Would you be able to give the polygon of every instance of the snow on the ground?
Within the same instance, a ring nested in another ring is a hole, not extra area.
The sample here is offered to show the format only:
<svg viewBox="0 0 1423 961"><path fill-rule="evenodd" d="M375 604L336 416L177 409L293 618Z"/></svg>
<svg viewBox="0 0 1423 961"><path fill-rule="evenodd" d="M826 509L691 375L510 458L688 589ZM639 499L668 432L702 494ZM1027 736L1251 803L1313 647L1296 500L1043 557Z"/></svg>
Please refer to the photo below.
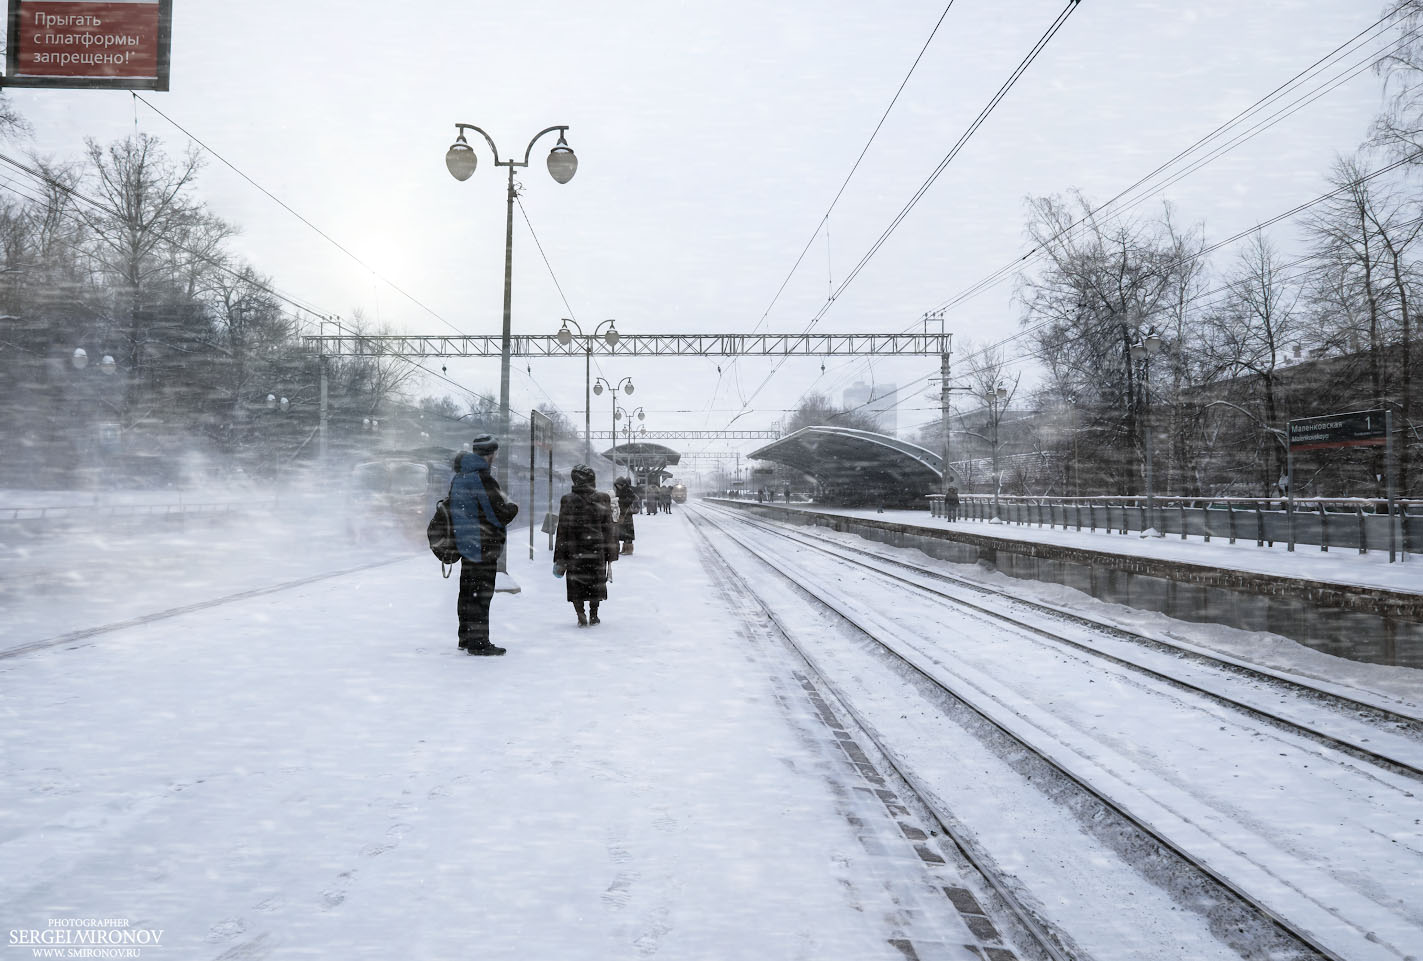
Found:
<svg viewBox="0 0 1423 961"><path fill-rule="evenodd" d="M779 507L837 514L935 529L949 529L983 536L1048 544L1319 581L1378 587L1414 593L1423 592L1423 558L1410 555L1404 560L1390 564L1386 550L1360 555L1355 548L1321 551L1317 545L1297 545L1294 552L1287 551L1283 541L1272 546L1256 547L1254 539L1238 539L1234 546L1224 538L1214 538L1209 542L1193 537L1183 541L1177 535L1143 538L1138 531L1123 535L1112 532L1040 527L1034 525L996 524L962 519L951 523L942 518L932 517L925 511L824 508L800 505L775 505Z"/></svg>
<svg viewBox="0 0 1423 961"><path fill-rule="evenodd" d="M1101 600L1069 586L1019 578L973 564L955 564L910 548L901 548L822 528L802 528L808 533L836 542L868 549L909 563L947 570L957 577L971 580L1024 599L1049 604L1165 642L1182 642L1305 678L1311 678L1364 695L1380 695L1407 712L1423 714L1423 669L1362 662L1319 651L1277 634L1244 630L1216 624L1183 621L1158 612L1144 610Z"/></svg>
<svg viewBox="0 0 1423 961"><path fill-rule="evenodd" d="M1181 694L1110 662L1082 656L1029 634L982 618L766 532L741 532L855 617L868 631L912 655L920 668L967 694L974 703L1088 783L1104 787L1126 807L1263 900L1276 911L1338 948L1339 957L1403 957L1422 934L1417 782L1385 771L1360 774L1311 741L1203 699ZM1175 945L1201 939L1190 952L1150 954L1119 929L1121 903L1146 907L1139 875L1110 852L1083 848L1073 837L1081 827L1063 823L1049 833L1037 828L1051 820L1071 822L1070 806L1025 822L1020 813L1050 801L1034 786L989 775L1004 764L949 724L916 736L906 720L927 714L905 696L905 680L893 671L875 683L873 658L854 657L854 644L824 628L803 637L842 682L863 688L854 699L876 723L894 729L893 743L940 796L954 795L951 808L960 819L983 810L982 795L989 794L999 807L972 825L979 838L993 837L996 850L1026 856L1018 875L1048 905L1072 905L1058 920L1098 958L1207 957L1204 932L1159 900L1143 913L1153 924L1184 926L1152 937ZM1418 742L1358 724L1352 734L1416 762ZM1329 711L1278 693L1260 701L1289 701L1286 716L1324 714L1323 729L1330 729ZM811 613L794 614L797 592L781 587L781 616L808 623ZM975 777L962 785L960 766L973 756ZM1199 679L1209 688L1228 690L1207 671ZM1098 897L1077 902L1084 881ZM1055 626L1071 635L1091 634L1069 626Z"/></svg>
<svg viewBox="0 0 1423 961"><path fill-rule="evenodd" d="M123 918L136 928L162 929L165 958L624 959L656 955L680 959L894 959L887 903L872 899L890 859L869 865L818 758L778 704L766 664L754 658L696 557L683 517L638 518L637 554L618 562L601 626L579 631L541 538L535 562L516 536L509 565L524 593L495 597L493 638L510 649L504 658L468 658L455 650L455 577L445 581L428 555L0 661L0 918L6 929L44 928L55 918ZM271 557L227 554L228 579L195 573L187 590L272 580ZM93 625L93 606L33 618L51 632ZM350 565L345 557L326 557L327 570Z"/></svg>

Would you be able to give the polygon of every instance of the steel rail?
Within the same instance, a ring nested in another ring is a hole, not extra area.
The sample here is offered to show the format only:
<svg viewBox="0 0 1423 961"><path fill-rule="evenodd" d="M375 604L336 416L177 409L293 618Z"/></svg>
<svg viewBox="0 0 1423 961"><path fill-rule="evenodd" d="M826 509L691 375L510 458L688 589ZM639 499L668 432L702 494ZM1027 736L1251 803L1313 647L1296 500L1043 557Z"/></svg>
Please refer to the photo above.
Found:
<svg viewBox="0 0 1423 961"><path fill-rule="evenodd" d="M948 683L887 642L832 600L734 533L719 525L715 525L727 537L880 647L897 661L947 696L962 705L1025 750L1107 810L1183 863L1190 866L1215 886L1255 912L1276 929L1278 934L1330 961L1357 961L1336 952L1311 935L1302 931L1223 873L1168 838L1153 825L1050 756L969 696L960 692Z"/></svg>
<svg viewBox="0 0 1423 961"><path fill-rule="evenodd" d="M701 540L704 553L729 580L740 586L740 596L752 601L785 642L805 663L820 685L831 692L839 704L896 774L910 789L968 863L976 870L1021 926L1052 961L1088 961L1080 956L1063 948L1061 943L1071 940L1041 919L1019 899L1006 878L953 817L934 803L932 791L906 766L897 759L873 725L859 712L838 685L833 682L814 657L796 641L792 632L758 594L754 587L714 546L700 526L705 522L692 519L692 527ZM693 511L688 516L695 519L697 513Z"/></svg>
<svg viewBox="0 0 1423 961"><path fill-rule="evenodd" d="M841 543L800 529L732 513L725 507L716 508L750 525L800 541L808 547L859 564L841 552L849 552L912 571L922 577L939 580L995 597L1142 646L1278 686L1287 687L1311 699L1329 702L1334 708L1356 713L1365 713L1380 720L1405 726L1416 735L1423 735L1423 716L1313 685L1303 678L1189 645L1151 637L1081 614L888 556L881 553ZM1423 767L1381 754L1372 749L1311 729L1296 722L1164 673L1024 621L1000 611L864 564L860 565L887 577L898 580L983 614L1210 697L1298 731L1361 758L1423 779Z"/></svg>

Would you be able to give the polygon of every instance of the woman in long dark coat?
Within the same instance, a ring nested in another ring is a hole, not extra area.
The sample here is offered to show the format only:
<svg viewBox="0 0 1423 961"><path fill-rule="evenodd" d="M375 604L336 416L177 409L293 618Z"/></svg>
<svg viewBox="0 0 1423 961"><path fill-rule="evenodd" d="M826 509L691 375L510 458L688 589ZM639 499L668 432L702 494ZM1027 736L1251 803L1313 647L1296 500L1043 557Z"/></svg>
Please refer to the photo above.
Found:
<svg viewBox="0 0 1423 961"><path fill-rule="evenodd" d="M622 542L622 554L633 554L635 537L634 516L638 510L638 499L636 491L627 477L617 477L613 483L618 506L616 521L616 538Z"/></svg>
<svg viewBox="0 0 1423 961"><path fill-rule="evenodd" d="M596 491L596 477L592 468L579 464L571 470L572 492L561 497L554 553L554 573L566 577L566 599L574 605L580 627L599 624L599 603L607 598L608 565L618 558L618 543L609 495ZM589 604L588 612L583 611L585 601Z"/></svg>

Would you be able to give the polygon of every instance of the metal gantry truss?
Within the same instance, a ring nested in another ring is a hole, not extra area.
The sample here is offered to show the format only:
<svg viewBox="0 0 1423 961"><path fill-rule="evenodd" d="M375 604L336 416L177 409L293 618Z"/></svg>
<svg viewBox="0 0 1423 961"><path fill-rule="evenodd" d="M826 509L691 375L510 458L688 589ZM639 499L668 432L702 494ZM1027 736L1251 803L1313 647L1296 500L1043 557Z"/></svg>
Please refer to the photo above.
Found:
<svg viewBox="0 0 1423 961"><path fill-rule="evenodd" d="M589 433L592 440L610 440L635 443L642 441L677 439L684 440L734 440L779 439L782 432L775 430L635 430L630 434L626 430L612 431L595 431Z"/></svg>
<svg viewBox="0 0 1423 961"><path fill-rule="evenodd" d="M511 335L509 355L523 357L584 357L588 355L653 356L914 356L939 355L948 352L951 334L923 332L902 334L624 334L612 346L599 338L575 336L567 346L554 335ZM501 357L502 347L500 335L378 335L339 334L306 336L303 343L321 355L331 357L392 356L413 357Z"/></svg>

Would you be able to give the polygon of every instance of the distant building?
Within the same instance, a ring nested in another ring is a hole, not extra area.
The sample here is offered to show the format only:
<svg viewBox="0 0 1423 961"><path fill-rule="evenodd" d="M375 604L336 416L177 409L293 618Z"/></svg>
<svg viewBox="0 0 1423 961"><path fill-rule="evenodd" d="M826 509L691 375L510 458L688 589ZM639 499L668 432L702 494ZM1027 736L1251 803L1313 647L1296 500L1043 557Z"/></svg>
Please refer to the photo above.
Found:
<svg viewBox="0 0 1423 961"><path fill-rule="evenodd" d="M896 401L897 397L895 384L877 383L873 385L858 381L843 391L841 405L847 409L855 409L874 418L878 431L888 435L895 435L897 427Z"/></svg>

